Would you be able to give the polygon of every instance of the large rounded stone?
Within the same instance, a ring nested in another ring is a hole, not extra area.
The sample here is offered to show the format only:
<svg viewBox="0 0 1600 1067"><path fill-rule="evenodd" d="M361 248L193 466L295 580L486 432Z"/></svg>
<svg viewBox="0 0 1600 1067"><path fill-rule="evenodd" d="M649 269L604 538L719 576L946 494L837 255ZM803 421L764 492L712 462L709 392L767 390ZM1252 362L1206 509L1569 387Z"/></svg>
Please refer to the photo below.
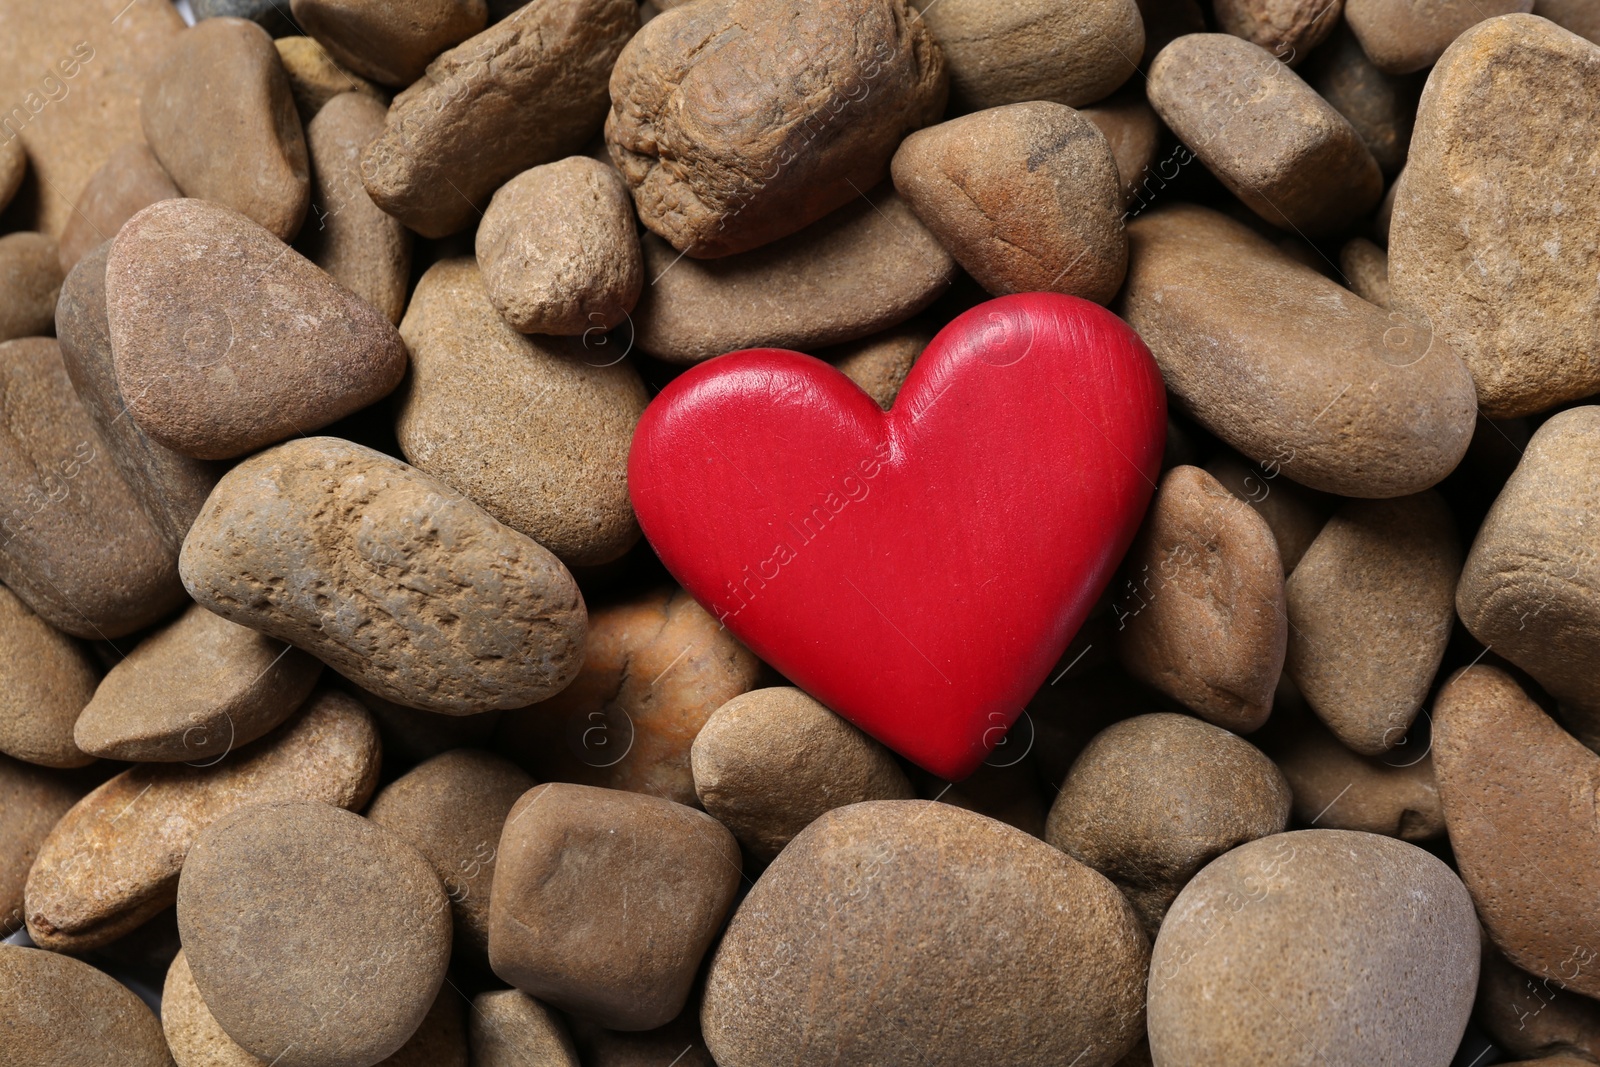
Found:
<svg viewBox="0 0 1600 1067"><path fill-rule="evenodd" d="M94 757L79 748L72 737L76 720L94 695L100 674L91 656L80 643L51 626L8 589L0 585L0 753L34 764L59 768L80 767L92 762Z"/></svg>
<svg viewBox="0 0 1600 1067"><path fill-rule="evenodd" d="M113 1063L121 1067L173 1067L158 1019L139 997L118 981L87 963L53 952L0 944L0 1002L5 1004L4 1047L0 1052L6 1063L34 1067L101 1067Z"/></svg>

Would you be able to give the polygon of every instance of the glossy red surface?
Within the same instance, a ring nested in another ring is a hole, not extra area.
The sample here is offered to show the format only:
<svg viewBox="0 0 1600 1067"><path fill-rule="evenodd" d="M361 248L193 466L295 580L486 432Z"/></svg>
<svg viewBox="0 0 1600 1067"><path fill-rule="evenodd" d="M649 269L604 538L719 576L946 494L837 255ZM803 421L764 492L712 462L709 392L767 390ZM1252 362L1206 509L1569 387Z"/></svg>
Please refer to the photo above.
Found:
<svg viewBox="0 0 1600 1067"><path fill-rule="evenodd" d="M1078 629L1127 549L1155 487L1164 440L1165 396L1158 367L1131 327L1094 303L1055 294L1025 294L989 301L957 318L927 347L888 414L829 364L798 353L763 348L723 355L682 374L650 405L637 428L630 458L630 493L644 533L670 572L753 651L830 708L925 769L954 781L974 772L1011 725Z"/></svg>

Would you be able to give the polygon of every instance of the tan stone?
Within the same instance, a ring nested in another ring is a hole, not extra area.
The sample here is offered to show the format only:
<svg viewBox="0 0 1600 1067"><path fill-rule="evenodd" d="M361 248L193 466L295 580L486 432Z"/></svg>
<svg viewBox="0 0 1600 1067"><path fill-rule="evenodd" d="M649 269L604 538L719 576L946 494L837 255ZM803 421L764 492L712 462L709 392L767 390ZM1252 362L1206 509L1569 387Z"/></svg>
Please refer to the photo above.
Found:
<svg viewBox="0 0 1600 1067"><path fill-rule="evenodd" d="M1412 133L1418 96L1422 87L1422 76L1399 76L1386 74L1375 67L1348 26L1340 22L1329 43L1316 51L1305 65L1304 75L1309 84L1353 125L1386 176L1395 174L1404 166Z"/></svg>
<svg viewBox="0 0 1600 1067"><path fill-rule="evenodd" d="M1346 21L1375 65L1387 73L1402 74L1421 70L1435 63L1456 39L1480 21L1512 13L1526 13L1533 9L1535 0L1346 0Z"/></svg>
<svg viewBox="0 0 1600 1067"><path fill-rule="evenodd" d="M1325 39L1339 22L1344 0L1217 0L1214 8L1218 24L1222 30L1266 49L1274 56L1291 67L1304 60L1308 53Z"/></svg>
<svg viewBox="0 0 1600 1067"><path fill-rule="evenodd" d="M815 351L815 356L831 363L866 392L886 411L890 408L916 361L936 333L930 323L915 320L861 340Z"/></svg>
<svg viewBox="0 0 1600 1067"><path fill-rule="evenodd" d="M55 307L64 276L60 263L57 243L50 237L36 233L11 233L0 238L0 342L20 338L41 336L51 334Z"/></svg>
<svg viewBox="0 0 1600 1067"><path fill-rule="evenodd" d="M78 748L73 739L73 728L78 717L95 692L100 674L86 649L79 642L55 629L8 589L0 585L0 752L29 763L58 768L80 767L92 762L94 757Z"/></svg>
<svg viewBox="0 0 1600 1067"><path fill-rule="evenodd" d="M1388 257L1384 249L1364 238L1356 237L1345 243L1339 252L1339 268L1349 289L1364 299L1383 308L1391 307L1392 295L1388 272Z"/></svg>
<svg viewBox="0 0 1600 1067"><path fill-rule="evenodd" d="M57 821L79 800L85 791L77 779L0 755L0 938L8 937L25 926L24 894L26 879L40 846Z"/></svg>
<svg viewBox="0 0 1600 1067"><path fill-rule="evenodd" d="M287 36L274 39L274 43L288 79L297 110L304 125L308 126L317 113L334 97L346 93L359 93L386 105L386 96L378 87L338 65L319 42L308 36Z"/></svg>
<svg viewBox="0 0 1600 1067"><path fill-rule="evenodd" d="M1145 180L1150 167L1156 163L1156 155L1162 138L1162 126L1142 91L1125 91L1089 107L1081 108L1079 113L1094 123L1106 138L1113 154L1120 180L1122 207L1126 210L1132 202L1134 190Z"/></svg>
<svg viewBox="0 0 1600 1067"><path fill-rule="evenodd" d="M1578 1067L1600 1061L1600 1004L1567 987L1567 982L1552 971L1533 975L1515 966L1486 939L1483 948L1477 1004L1473 1017L1497 1045L1516 1056L1554 1055L1550 1063L1552 1067ZM1563 1056L1569 1049L1575 1055Z"/></svg>
<svg viewBox="0 0 1600 1067"><path fill-rule="evenodd" d="M1535 0L1534 13L1596 43L1600 43L1600 10L1586 0Z"/></svg>
<svg viewBox="0 0 1600 1067"><path fill-rule="evenodd" d="M8 133L0 141L0 212L8 206L20 187L27 171L27 156L21 139Z"/></svg>
<svg viewBox="0 0 1600 1067"><path fill-rule="evenodd" d="M559 1015L518 990L500 990L477 994L473 999L469 1027L473 1067L580 1067L580 1062L566 1027Z"/></svg>
<svg viewBox="0 0 1600 1067"><path fill-rule="evenodd" d="M88 963L52 952L0 944L0 1001L6 1004L6 1058L11 1063L56 1067L101 1067L113 1063L123 1067L174 1067L158 1021L148 1007L130 989Z"/></svg>
<svg viewBox="0 0 1600 1067"><path fill-rule="evenodd" d="M141 139L123 144L89 180L78 200L61 236L59 254L62 271L70 273L76 264L97 247L115 238L125 223L140 211L154 203L182 195L150 148Z"/></svg>
<svg viewBox="0 0 1600 1067"><path fill-rule="evenodd" d="M421 77L431 60L443 51L484 30L489 15L484 0L293 0L291 9L298 26L326 49L333 61L359 75L393 87L405 87Z"/></svg>
<svg viewBox="0 0 1600 1067"><path fill-rule="evenodd" d="M1283 476L1280 468L1273 466L1273 477L1260 465L1247 465L1231 453L1221 453L1205 466L1205 470L1230 492L1249 505L1269 526L1276 542L1285 578L1293 571L1324 525L1328 516L1329 504L1324 495L1302 487Z"/></svg>

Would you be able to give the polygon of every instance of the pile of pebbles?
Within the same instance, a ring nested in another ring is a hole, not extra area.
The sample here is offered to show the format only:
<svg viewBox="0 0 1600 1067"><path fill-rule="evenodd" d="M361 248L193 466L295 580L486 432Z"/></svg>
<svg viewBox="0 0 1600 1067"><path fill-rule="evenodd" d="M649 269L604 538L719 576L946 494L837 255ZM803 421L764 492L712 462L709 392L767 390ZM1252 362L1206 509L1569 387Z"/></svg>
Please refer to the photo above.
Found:
<svg viewBox="0 0 1600 1067"><path fill-rule="evenodd" d="M1138 1065L1600 1063L1600 406L1600 137L1600 7L1591 0L225 0L221 0L0 0L0 935L0 1064L234 1067ZM668 577L639 535L624 476L632 431L653 394L684 368L741 346L793 347L829 359L886 408L936 330L990 296L1042 289L1103 303L1138 329L1164 372L1172 413L1160 486L1121 573L1005 742L972 779L943 783L889 752L760 662Z"/></svg>

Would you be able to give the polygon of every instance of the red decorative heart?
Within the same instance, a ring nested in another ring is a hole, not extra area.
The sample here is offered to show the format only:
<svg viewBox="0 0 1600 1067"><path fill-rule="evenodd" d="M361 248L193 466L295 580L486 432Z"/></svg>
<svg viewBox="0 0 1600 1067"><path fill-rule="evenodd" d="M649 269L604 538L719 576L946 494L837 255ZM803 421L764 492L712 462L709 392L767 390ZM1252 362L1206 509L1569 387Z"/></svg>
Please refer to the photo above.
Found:
<svg viewBox="0 0 1600 1067"><path fill-rule="evenodd" d="M827 706L918 765L954 781L973 772L1010 727L1086 617L1131 542L1158 478L1165 428L1165 395L1160 370L1135 332L1106 309L1081 299L1037 292L988 301L955 319L928 346L887 414L836 368L807 355L774 349L747 350L718 357L681 374L651 403L635 432L629 466L631 498L645 535L673 576L755 653Z"/></svg>

